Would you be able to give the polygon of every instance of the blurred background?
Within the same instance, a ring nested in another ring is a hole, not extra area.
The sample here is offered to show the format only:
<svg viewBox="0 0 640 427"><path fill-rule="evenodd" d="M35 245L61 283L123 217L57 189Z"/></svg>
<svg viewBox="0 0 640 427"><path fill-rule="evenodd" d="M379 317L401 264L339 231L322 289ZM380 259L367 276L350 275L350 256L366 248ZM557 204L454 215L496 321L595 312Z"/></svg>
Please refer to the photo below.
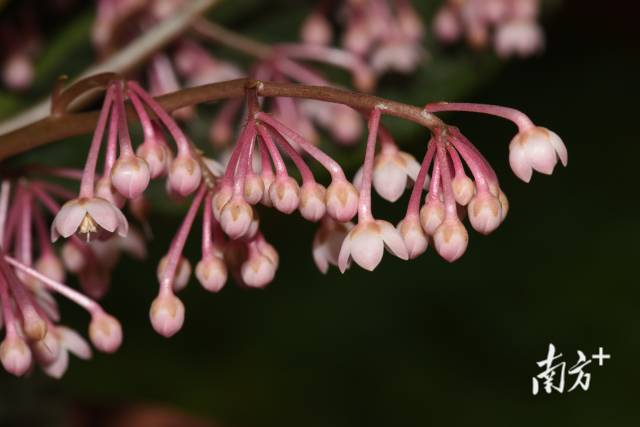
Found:
<svg viewBox="0 0 640 427"><path fill-rule="evenodd" d="M194 281L181 295L188 312L183 330L169 341L153 332L148 320L148 307L156 292L155 263L163 254L186 206L169 206L161 196L154 200L149 262L122 261L103 305L123 323L126 341L115 355L96 354L90 363L74 359L62 381L51 380L39 372L21 380L0 372L0 426L79 426L152 425L248 427L269 425L316 427L466 425L640 426L636 387L640 382L640 321L637 312L640 223L636 206L637 188L632 175L639 155L636 86L639 65L637 15L628 1L575 1L556 2L544 15L548 47L542 56L502 63L489 52L475 52L464 46L445 49L427 40L432 59L411 78L390 75L382 80L379 94L418 105L437 100L465 100L514 106L561 135L570 152L569 167L557 169L552 178L536 174L529 185L518 180L509 170L507 158L513 125L487 117L458 114L443 117L461 128L494 165L512 205L507 221L488 238L471 231L468 253L457 263L447 264L431 250L411 263L387 257L373 274L354 267L343 276L333 269L325 276L318 272L311 259L311 241L316 227L295 216L287 217L266 209L261 212L266 236L280 252L281 262L275 281L264 290L243 290L230 284L218 295L207 294ZM87 36L93 8L83 4L53 21L38 61L34 86L22 95L0 92L0 114L4 119L47 93L57 74L75 74L93 61ZM232 28L268 41L293 40L309 5L306 1L229 1L209 15ZM591 374L590 390L532 396L531 383L552 342L569 366L576 362L578 349L589 357L601 347L613 357L600 368L595 362L584 369ZM88 145L88 136L47 146L12 161L19 162L47 159L48 164L79 165ZM427 134L416 127L391 120L389 124L403 147L421 158ZM376 197L373 207L379 216L396 222L404 212L403 202L392 205ZM86 315L76 307L63 305L66 323L85 329ZM343 161L354 171L363 157L362 146L345 150ZM414 1L429 23L436 1ZM193 238L187 249L190 260L198 259L199 239ZM192 134L198 135L207 126L194 124Z"/></svg>

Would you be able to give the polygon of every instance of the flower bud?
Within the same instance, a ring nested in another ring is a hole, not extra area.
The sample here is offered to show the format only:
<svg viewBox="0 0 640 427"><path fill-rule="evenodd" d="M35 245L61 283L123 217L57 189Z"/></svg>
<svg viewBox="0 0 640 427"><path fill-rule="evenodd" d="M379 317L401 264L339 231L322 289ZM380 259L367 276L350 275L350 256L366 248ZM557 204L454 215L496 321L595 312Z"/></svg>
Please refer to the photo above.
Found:
<svg viewBox="0 0 640 427"><path fill-rule="evenodd" d="M17 336L7 337L0 345L0 360L5 370L10 373L17 376L21 376L29 370L32 360L32 355L30 350L25 341Z"/></svg>
<svg viewBox="0 0 640 427"><path fill-rule="evenodd" d="M428 238L423 229L420 223L420 218L416 215L406 216L399 224L397 228L403 239L408 252L409 259L414 259L425 252L428 247Z"/></svg>
<svg viewBox="0 0 640 427"><path fill-rule="evenodd" d="M220 224L225 233L232 239L237 239L245 235L250 227L253 216L253 209L241 196L235 196L226 204L225 204L220 214Z"/></svg>
<svg viewBox="0 0 640 427"><path fill-rule="evenodd" d="M402 195L407 187L408 179L410 175L416 176L420 168L420 164L410 154L401 152L396 149L383 151L376 157L373 172L373 185L377 193L387 201L394 202L398 200Z"/></svg>
<svg viewBox="0 0 640 427"><path fill-rule="evenodd" d="M277 266L268 257L256 252L250 251L249 258L241 265L241 275L244 282L247 286L254 288L262 288L269 284L274 278Z"/></svg>
<svg viewBox="0 0 640 427"><path fill-rule="evenodd" d="M62 248L62 259L65 266L68 271L72 273L77 273L82 270L83 270L86 265L86 258L83 252L79 249L75 243L71 242L65 242Z"/></svg>
<svg viewBox="0 0 640 427"><path fill-rule="evenodd" d="M225 205L230 201L233 196L233 191L232 186L224 185L213 195L212 202L212 211L216 220L220 221L221 212Z"/></svg>
<svg viewBox="0 0 640 427"><path fill-rule="evenodd" d="M438 39L439 39L446 43L451 43L459 39L462 33L461 25L452 9L445 6L438 11L435 17L433 25L434 31Z"/></svg>
<svg viewBox="0 0 640 427"><path fill-rule="evenodd" d="M219 292L226 283L228 274L226 266L223 260L219 257L211 255L200 260L196 266L195 274L201 285L207 290L211 292Z"/></svg>
<svg viewBox="0 0 640 427"><path fill-rule="evenodd" d="M55 281L60 282L64 282L66 274L64 267L60 259L52 252L45 252L37 259L34 266L37 271Z"/></svg>
<svg viewBox="0 0 640 427"><path fill-rule="evenodd" d="M496 31L494 39L495 48L497 55L504 58L515 55L522 57L530 56L544 48L544 35L541 27L535 21L526 19L524 20L513 20L499 25Z"/></svg>
<svg viewBox="0 0 640 427"><path fill-rule="evenodd" d="M161 176L166 173L169 162L169 155L165 146L160 143L150 141L146 141L138 147L136 151L137 156L143 159L148 165L150 176L152 179Z"/></svg>
<svg viewBox="0 0 640 427"><path fill-rule="evenodd" d="M433 239L434 245L437 252L441 256L447 261L452 262L460 258L464 253L468 244L468 234L463 224L456 218L446 218L436 230Z"/></svg>
<svg viewBox="0 0 640 427"><path fill-rule="evenodd" d="M184 322L185 310L184 306L180 299L171 293L160 293L152 303L150 311L150 320L155 331L161 335L168 338L172 336L182 328Z"/></svg>
<svg viewBox="0 0 640 427"><path fill-rule="evenodd" d="M471 199L474 195L476 190L474 182L467 176L463 174L459 175L456 174L452 182L452 188L456 202L460 205L465 206L469 203Z"/></svg>
<svg viewBox="0 0 640 427"><path fill-rule="evenodd" d="M139 157L132 154L120 156L115 163L111 172L111 179L113 187L122 195L129 199L135 198L141 195L148 186L150 179L150 172L146 161Z"/></svg>
<svg viewBox="0 0 640 427"><path fill-rule="evenodd" d="M104 176L96 182L95 189L95 196L99 197L108 201L120 209L123 207L126 201L125 197L117 191L116 191L112 184L111 177L109 176Z"/></svg>
<svg viewBox="0 0 640 427"><path fill-rule="evenodd" d="M269 189L269 195L274 206L280 211L284 213L289 214L296 210L299 204L300 199L299 198L300 189L296 181L292 178L288 176L283 176L275 178L276 179Z"/></svg>
<svg viewBox="0 0 640 427"><path fill-rule="evenodd" d="M327 213L339 222L346 222L352 219L357 212L359 198L359 194L355 187L345 180L334 180L327 189L326 196L326 201Z"/></svg>
<svg viewBox="0 0 640 427"><path fill-rule="evenodd" d="M120 346L122 342L122 329L118 320L114 317L104 312L100 312L93 315L89 328L89 336L94 346L102 352L111 353L115 352Z"/></svg>
<svg viewBox="0 0 640 427"><path fill-rule="evenodd" d="M340 143L347 145L351 145L357 141L362 132L362 124L360 116L356 111L342 104L332 104L331 107L333 111L333 120L328 125L330 131L333 137Z"/></svg>
<svg viewBox="0 0 640 427"><path fill-rule="evenodd" d="M59 339L53 331L49 331L43 339L32 343L31 346L33 353L37 362L42 365L48 365L54 363L58 357L61 351L61 347Z"/></svg>
<svg viewBox="0 0 640 427"><path fill-rule="evenodd" d="M169 182L172 189L182 196L190 194L197 189L201 181L201 170L197 161L189 154L179 154L171 163L169 171Z"/></svg>
<svg viewBox="0 0 640 427"><path fill-rule="evenodd" d="M304 20L301 30L301 38L306 44L329 45L333 36L333 32L330 24L322 13L317 12L313 12Z"/></svg>
<svg viewBox="0 0 640 427"><path fill-rule="evenodd" d="M189 261L184 257L180 255L174 277L173 286L173 291L178 292L186 287L189 281L191 273L191 265ZM160 261L157 268L157 277L160 283L162 282L164 277L167 265L168 260L168 256L164 256Z"/></svg>
<svg viewBox="0 0 640 427"><path fill-rule="evenodd" d="M32 341L40 341L46 336L48 327L46 321L35 311L33 306L21 308L22 309L22 324L25 336Z"/></svg>
<svg viewBox="0 0 640 427"><path fill-rule="evenodd" d="M268 173L262 172L261 177L263 182L264 190L262 198L260 202L262 205L269 207L273 206L270 196L269 190L275 179L273 173Z"/></svg>
<svg viewBox="0 0 640 427"><path fill-rule="evenodd" d="M301 187L300 196L300 203L299 208L302 216L309 221L315 222L322 218L326 211L325 199L326 195L326 189L321 185L315 182L309 182L311 183L306 183Z"/></svg>
<svg viewBox="0 0 640 427"><path fill-rule="evenodd" d="M501 204L498 198L487 192L481 192L472 198L468 206L468 210L469 220L473 228L477 231L485 235L490 233L496 229L500 224L502 220Z"/></svg>
<svg viewBox="0 0 640 427"><path fill-rule="evenodd" d="M244 187L244 197L247 202L252 205L256 204L262 200L265 189L264 184L262 178L258 175L252 173L246 175Z"/></svg>
<svg viewBox="0 0 640 427"><path fill-rule="evenodd" d="M420 211L420 221L423 228L427 235L433 236L436 230L442 223L445 217L445 210L443 202L438 199L427 197L427 201Z"/></svg>

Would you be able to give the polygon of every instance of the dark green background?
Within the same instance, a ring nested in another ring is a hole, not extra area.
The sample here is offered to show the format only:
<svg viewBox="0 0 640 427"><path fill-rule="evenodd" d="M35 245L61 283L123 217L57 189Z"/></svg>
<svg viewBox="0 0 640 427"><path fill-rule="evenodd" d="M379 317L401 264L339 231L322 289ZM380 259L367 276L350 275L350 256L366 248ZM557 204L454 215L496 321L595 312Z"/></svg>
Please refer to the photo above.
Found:
<svg viewBox="0 0 640 427"><path fill-rule="evenodd" d="M511 201L511 213L501 229L487 238L471 232L468 253L456 264L445 263L431 249L416 261L404 262L387 257L373 274L354 268L342 276L334 270L324 277L314 267L309 249L315 227L297 218L263 212L265 234L281 253L281 266L274 282L265 291L243 291L230 284L218 296L205 293L194 280L181 296L188 310L184 329L169 341L154 334L147 319L148 305L156 293L155 262L163 253L180 218L160 204L152 220L157 239L150 243L151 261L141 265L127 260L119 265L105 306L123 322L126 336L122 349L114 356L96 355L92 362L73 361L64 379L55 382L38 373L28 380L0 375L0 425L52 425L76 405L115 406L139 401L164 403L229 426L246 427L270 425L317 427L465 425L524 426L640 426L636 388L639 383L640 337L638 315L637 242L640 237L635 169L639 154L636 81L638 72L637 29L625 2L573 2L569 3L547 16L548 50L541 58L513 62L499 70L490 55L470 53L467 49L435 50L433 62L415 79L386 78L380 93L417 104L445 97L508 105L523 109L537 122L561 134L569 150L569 168L557 170L552 177L536 175L528 185L517 180L507 167L508 143L514 132L512 126L490 118L459 114L444 117L461 128L492 162ZM613 357L604 367L588 366L592 379L590 391L531 396L531 380L551 341L572 365L579 349L590 355L601 346ZM254 11L244 22L229 7L221 12L235 27L274 39L277 22L289 22L289 33L302 12L281 0L259 10L279 7L266 16ZM402 144L419 155L427 135L418 129L393 122L400 130ZM374 208L379 216L397 220L405 208L376 199ZM78 146L76 141L32 153L35 158L57 152L62 160ZM87 319L76 307L64 306L68 322L84 330ZM199 238L194 238L187 252L197 261ZM360 149L345 156L347 162L360 158Z"/></svg>

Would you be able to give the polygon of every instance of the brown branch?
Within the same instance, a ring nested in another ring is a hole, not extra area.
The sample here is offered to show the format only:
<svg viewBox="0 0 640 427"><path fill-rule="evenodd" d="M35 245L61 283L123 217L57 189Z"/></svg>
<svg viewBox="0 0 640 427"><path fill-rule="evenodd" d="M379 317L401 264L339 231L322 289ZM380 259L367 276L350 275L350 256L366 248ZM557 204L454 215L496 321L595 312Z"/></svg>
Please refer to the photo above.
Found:
<svg viewBox="0 0 640 427"><path fill-rule="evenodd" d="M347 90L321 86L310 86L295 84L258 81L251 79L239 79L204 85L181 90L155 98L168 112L187 106L224 99L244 96L248 88L257 88L257 95L265 97L287 97L311 99L343 104L360 111L369 111L376 107L382 109L384 114L412 121L432 130L445 125L439 118L418 107L370 95ZM51 116L16 130L0 137L0 160L64 138L90 133L95 127L99 113L97 111ZM134 110L129 106L127 113L130 121L136 121L137 117Z"/></svg>

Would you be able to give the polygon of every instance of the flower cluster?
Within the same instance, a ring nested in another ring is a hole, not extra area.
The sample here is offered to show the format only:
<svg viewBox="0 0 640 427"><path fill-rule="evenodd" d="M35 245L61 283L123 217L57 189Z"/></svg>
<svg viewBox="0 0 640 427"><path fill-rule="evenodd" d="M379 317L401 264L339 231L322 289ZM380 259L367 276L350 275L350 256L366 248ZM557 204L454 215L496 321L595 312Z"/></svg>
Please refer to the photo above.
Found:
<svg viewBox="0 0 640 427"><path fill-rule="evenodd" d="M344 49L357 55L369 64L377 75L390 71L408 73L415 70L425 55L421 42L424 32L424 28L420 18L409 0L345 0L337 11L338 19L344 28L341 37L341 44ZM328 45L333 41L333 31L329 18L333 8L325 1L320 3L305 20L301 29L301 38L309 44Z"/></svg>
<svg viewBox="0 0 640 427"><path fill-rule="evenodd" d="M108 286L110 272L120 251L137 247L137 255L144 255L144 245L140 254L140 241L128 244L114 240L106 246L94 247L77 238L70 239L65 245L59 256L49 240L44 210L55 213L61 208L55 198L68 197L67 189L40 179L23 179L12 185L12 180L4 179L0 191L0 329L5 329L5 337L0 346L0 360L6 371L18 376L25 374L37 364L46 374L59 379L67 369L70 353L82 359L90 359L93 351L83 337L76 331L60 323L61 316L54 294L60 294L83 308L90 314L89 337L94 346L100 351L111 353L118 349L122 340L122 330L119 322L105 311L96 301L69 287L63 283L68 272L75 274L85 292L100 298ZM136 234L132 232L126 240L135 240ZM104 256L110 254L111 262Z"/></svg>
<svg viewBox="0 0 640 427"><path fill-rule="evenodd" d="M85 358L91 354L79 335L54 323L60 319L50 291L60 293L81 305L91 314L90 338L98 349L111 352L119 346L122 336L119 324L93 300L61 283L67 271L77 275L84 293L98 299L108 290L110 273L121 251L143 258L146 245L121 211L126 203L136 218L144 219L144 193L151 179L166 177L166 191L175 199L193 195L191 205L157 270L159 289L149 313L153 328L167 338L181 330L186 309L176 294L188 284L193 266L182 254L198 213L202 213L201 256L195 267L195 276L206 291L220 292L230 275L239 286L262 289L274 279L280 260L276 249L269 244L260 225L258 206L272 207L284 214L296 213L319 226L311 248L316 265L324 274L332 264L344 272L354 262L368 271L377 268L386 250L404 260L417 258L432 244L439 255L451 263L463 255L468 245L468 234L462 220L468 216L471 227L482 234L489 234L502 223L510 206L489 163L460 131L434 118L422 163L400 149L381 122L387 108L384 102L362 112L369 125L363 165L351 184L339 163L277 116L263 110L264 99L258 95L262 82L250 81L245 87L245 118L225 165L204 156L191 144L168 112L136 82L115 78L106 83L106 92L83 171L34 167L30 172L80 180L78 197L59 185L36 179L13 180L17 188L11 195L9 179L3 183L0 204L0 292L6 336L0 355L6 370L21 376L32 364L32 355L45 372L60 377L67 366L67 350ZM520 130L511 143L509 161L517 177L529 182L533 170L550 175L559 159L566 166L568 153L560 138L551 131L534 125L526 115L508 108L488 105L440 103L427 105L421 113L424 117L440 111L464 111L491 114L512 120ZM397 202L408 187L412 189L405 216L397 226L373 216L372 189L389 202ZM68 238L61 251L61 262L47 237L42 207L54 215L49 239ZM136 115L142 130L143 141L135 147L130 137L126 111ZM317 180L309 159L327 171L331 179L326 185ZM97 161L102 150L105 164L97 178ZM37 251L32 250L32 229L36 231ZM60 207L57 199L69 200ZM34 251L40 258L33 264Z"/></svg>
<svg viewBox="0 0 640 427"><path fill-rule="evenodd" d="M527 57L539 51L544 47L544 35L542 29L537 21L540 10L539 0L448 0L446 4L441 7L435 16L433 26L436 36L445 43L452 43L464 37L474 47L481 48L493 43L496 52L500 57L518 56Z"/></svg>

